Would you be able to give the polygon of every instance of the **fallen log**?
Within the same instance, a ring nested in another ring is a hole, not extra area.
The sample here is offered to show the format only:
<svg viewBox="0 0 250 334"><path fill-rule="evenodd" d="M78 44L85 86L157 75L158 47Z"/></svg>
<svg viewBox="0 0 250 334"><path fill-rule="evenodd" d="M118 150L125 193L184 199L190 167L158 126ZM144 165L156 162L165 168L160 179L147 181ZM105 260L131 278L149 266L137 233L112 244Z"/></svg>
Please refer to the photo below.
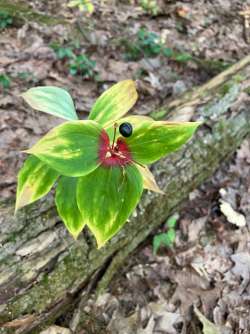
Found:
<svg viewBox="0 0 250 334"><path fill-rule="evenodd" d="M146 192L130 220L120 232L101 250L97 250L93 237L85 230L76 242L69 236L56 213L51 195L14 215L14 204L12 200L0 202L0 333L35 333L72 308L83 294L87 297L93 291L105 289L114 274L127 256L159 225L175 210L177 209L190 192L213 174L220 164L235 151L245 137L250 134L250 110L249 99L250 55L203 86L185 94L180 98L167 104L159 111L153 114L159 118L160 114L172 119L195 120L203 121L203 124L192 140L180 150L152 166L153 172L161 188L166 192L166 196Z"/></svg>
<svg viewBox="0 0 250 334"><path fill-rule="evenodd" d="M35 22L40 24L44 24L48 26L51 26L59 24L68 24L67 20L61 17L55 17L38 12L34 11L31 6L28 6L25 2L15 1L4 0L0 0L0 11L6 13L11 16L14 20L14 23L19 26L25 23L31 22Z"/></svg>

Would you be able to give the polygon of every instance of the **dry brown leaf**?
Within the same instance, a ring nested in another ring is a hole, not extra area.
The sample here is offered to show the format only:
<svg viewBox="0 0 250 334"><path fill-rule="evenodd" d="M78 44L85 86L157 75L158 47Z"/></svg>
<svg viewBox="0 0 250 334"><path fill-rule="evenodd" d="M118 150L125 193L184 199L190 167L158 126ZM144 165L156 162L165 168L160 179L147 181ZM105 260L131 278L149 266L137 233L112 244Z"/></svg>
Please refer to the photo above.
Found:
<svg viewBox="0 0 250 334"><path fill-rule="evenodd" d="M141 173L143 178L143 184L144 188L161 194L165 194L159 187L157 184L153 174L151 172L148 167L145 166L143 167L139 165L137 167Z"/></svg>
<svg viewBox="0 0 250 334"><path fill-rule="evenodd" d="M227 219L227 221L239 227L244 227L246 224L246 220L244 215L239 213L233 209L231 205L227 202L222 200L220 200L220 209Z"/></svg>
<svg viewBox="0 0 250 334"><path fill-rule="evenodd" d="M241 277L245 280L249 280L250 274L250 254L247 252L238 252L240 253L233 254L231 257L231 259L234 263L235 264L233 268L232 267L232 272L239 277Z"/></svg>
<svg viewBox="0 0 250 334"><path fill-rule="evenodd" d="M71 334L72 332L67 328L57 326L53 325L55 326L51 326L45 330L39 333L42 334Z"/></svg>
<svg viewBox="0 0 250 334"><path fill-rule="evenodd" d="M237 157L240 159L245 159L249 164L250 162L250 139L245 139L238 150L237 151Z"/></svg>
<svg viewBox="0 0 250 334"><path fill-rule="evenodd" d="M181 6L177 8L176 11L176 12L179 17L186 18L188 15L190 11L188 7Z"/></svg>
<svg viewBox="0 0 250 334"><path fill-rule="evenodd" d="M35 320L35 316L33 315L27 315L21 318L15 319L2 325L0 325L4 328L17 328L25 326L27 326Z"/></svg>

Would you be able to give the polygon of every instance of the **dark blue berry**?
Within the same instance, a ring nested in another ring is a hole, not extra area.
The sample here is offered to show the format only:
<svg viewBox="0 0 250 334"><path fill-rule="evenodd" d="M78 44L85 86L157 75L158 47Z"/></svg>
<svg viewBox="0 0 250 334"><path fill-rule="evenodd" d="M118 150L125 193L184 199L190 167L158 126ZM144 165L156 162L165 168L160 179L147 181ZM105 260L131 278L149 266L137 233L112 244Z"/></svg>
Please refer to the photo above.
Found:
<svg viewBox="0 0 250 334"><path fill-rule="evenodd" d="M119 126L119 130L120 134L124 137L130 137L132 135L133 129L132 125L130 123L126 122L124 123L123 123Z"/></svg>

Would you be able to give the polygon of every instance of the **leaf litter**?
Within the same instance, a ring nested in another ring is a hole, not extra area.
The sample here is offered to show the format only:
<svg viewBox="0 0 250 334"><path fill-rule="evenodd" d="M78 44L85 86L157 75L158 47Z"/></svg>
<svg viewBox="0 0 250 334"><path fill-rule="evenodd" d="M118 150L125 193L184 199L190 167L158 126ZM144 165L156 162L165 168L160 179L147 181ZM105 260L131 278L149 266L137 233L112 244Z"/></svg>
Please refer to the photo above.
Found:
<svg viewBox="0 0 250 334"><path fill-rule="evenodd" d="M104 1L100 8L96 2L96 11L90 18L66 8L66 1L32 1L32 6L35 10L46 11L54 15L62 15L86 28L80 39L79 53L88 53L96 62L100 75L99 82L69 75L64 63L59 61L49 44L58 40L63 46L72 43L72 38L66 26L45 27L32 22L5 30L0 36L0 56L1 74L6 73L11 79L10 90L3 90L0 86L0 133L1 137L0 188L1 198L13 197L16 185L16 174L24 158L18 152L34 142L51 128L60 123L55 118L34 112L20 101L19 94L35 85L55 85L59 87L67 87L74 97L80 116L84 118L97 96L114 82L130 77L137 78L140 97L135 113L148 114L165 99L178 97L182 92L202 83L221 70L213 61L234 62L250 52L250 47L244 36L242 17L238 13L250 6L250 1L224 0L207 2L203 0L195 2L179 1L159 1L160 15L152 17L138 6L138 2L134 1L136 8L124 0L114 5ZM127 334L176 333L189 334L217 332L231 334L235 333L248 334L250 330L249 302L250 298L250 260L249 256L250 198L250 141L246 139L228 165L224 163L211 180L190 195L189 203L181 210L176 231L174 248L161 248L157 254L153 255L152 244L153 236L129 259L122 273L115 278L102 301L89 301L89 307L85 311L95 313L112 333ZM145 27L165 40L166 46L182 52L186 52L207 61L201 63L189 61L183 65L161 55L151 59L144 56L138 61L125 61L121 37L133 40L141 27ZM233 214L235 222L235 217L244 216L246 223L229 224ZM226 202L230 212L221 209L221 200ZM220 189L226 190L222 196Z"/></svg>

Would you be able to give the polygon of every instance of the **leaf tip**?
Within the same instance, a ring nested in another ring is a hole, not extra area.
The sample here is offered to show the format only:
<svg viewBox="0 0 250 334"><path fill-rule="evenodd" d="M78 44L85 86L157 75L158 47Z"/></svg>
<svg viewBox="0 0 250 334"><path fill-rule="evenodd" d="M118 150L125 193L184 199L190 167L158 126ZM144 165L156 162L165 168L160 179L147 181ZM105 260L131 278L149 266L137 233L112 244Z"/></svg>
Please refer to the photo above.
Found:
<svg viewBox="0 0 250 334"><path fill-rule="evenodd" d="M33 148L29 148L29 149L19 151L22 153L23 153L30 155L35 156L35 151L33 151Z"/></svg>
<svg viewBox="0 0 250 334"><path fill-rule="evenodd" d="M97 249L99 250L104 246L106 242L98 242L97 240Z"/></svg>
<svg viewBox="0 0 250 334"><path fill-rule="evenodd" d="M197 128L202 125L203 125L203 122L201 121L195 121L197 122L193 122L196 127Z"/></svg>
<svg viewBox="0 0 250 334"><path fill-rule="evenodd" d="M80 236L80 234L82 231L84 226L80 229L79 229L76 231L69 230L69 227L68 230L70 234L73 238L76 242L77 241L79 236Z"/></svg>
<svg viewBox="0 0 250 334"><path fill-rule="evenodd" d="M97 248L98 250L102 248L107 242L110 238L111 237L107 238L102 238L101 234L99 237L97 234L94 234L96 240L97 246Z"/></svg>
<svg viewBox="0 0 250 334"><path fill-rule="evenodd" d="M29 94L29 90L27 90L27 91L20 94L18 95L21 97L28 103L27 99L28 99Z"/></svg>
<svg viewBox="0 0 250 334"><path fill-rule="evenodd" d="M131 101L133 101L133 105L137 100L138 98L137 85L138 87L137 82L131 79L127 79L127 80L122 81L119 83L117 83L124 86L124 88L126 87L128 95Z"/></svg>
<svg viewBox="0 0 250 334"><path fill-rule="evenodd" d="M70 232L71 235L76 242L80 233L74 233Z"/></svg>
<svg viewBox="0 0 250 334"><path fill-rule="evenodd" d="M15 217L19 209L17 202L16 200L14 212L14 215Z"/></svg>
<svg viewBox="0 0 250 334"><path fill-rule="evenodd" d="M28 204L30 203L26 203L21 199L23 198L17 197L16 200L15 204L14 215L16 215L19 210Z"/></svg>

